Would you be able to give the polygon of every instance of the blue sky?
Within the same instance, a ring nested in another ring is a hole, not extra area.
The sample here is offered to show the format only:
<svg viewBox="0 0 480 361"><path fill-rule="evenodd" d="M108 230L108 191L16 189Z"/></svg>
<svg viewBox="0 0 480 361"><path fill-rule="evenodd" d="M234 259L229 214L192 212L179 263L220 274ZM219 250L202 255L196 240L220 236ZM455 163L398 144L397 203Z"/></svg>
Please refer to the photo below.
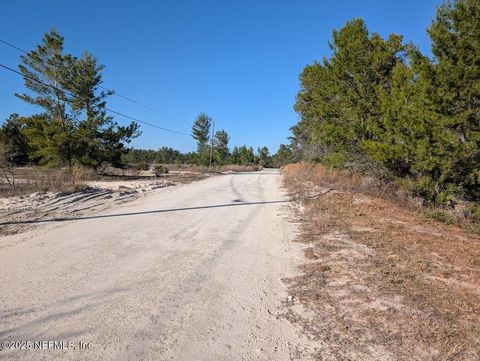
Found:
<svg viewBox="0 0 480 361"><path fill-rule="evenodd" d="M0 5L0 38L29 50L39 42L43 33L55 26L65 38L66 51L78 56L84 50L89 50L105 65L103 85L158 110L163 114L158 114L116 97L109 99L108 107L142 120L180 131L189 133L192 121L199 112L205 112L215 119L217 128L224 129L231 135L231 145L267 146L274 153L280 143L286 143L290 126L296 122L297 116L292 108L299 85L298 76L304 66L329 54L328 44L332 29L341 27L348 20L355 17L364 18L370 31L387 36L391 33L403 34L405 41L414 41L425 53L430 54L430 43L425 30L430 23L440 0L407 0L399 1L363 0L309 1L305 0L275 1L183 1L179 0L147 1L123 1L1 0ZM16 75L0 69L0 120L4 119L11 113L30 114L36 110L13 97L13 93L23 91L23 80ZM164 145L187 151L195 149L194 139L142 125L143 135L133 142L133 146L156 149ZM0 63L13 67L18 64L19 52L0 44ZM129 122L117 116L119 123Z"/></svg>

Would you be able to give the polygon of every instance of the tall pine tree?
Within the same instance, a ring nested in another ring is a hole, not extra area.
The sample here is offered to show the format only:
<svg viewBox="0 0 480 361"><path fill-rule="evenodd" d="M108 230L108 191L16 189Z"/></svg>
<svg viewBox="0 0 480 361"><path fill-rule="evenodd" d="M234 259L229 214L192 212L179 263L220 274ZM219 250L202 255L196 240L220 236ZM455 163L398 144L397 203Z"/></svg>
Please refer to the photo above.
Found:
<svg viewBox="0 0 480 361"><path fill-rule="evenodd" d="M229 149L228 145L230 140L230 138L228 134L225 130L220 130L215 133L215 137L214 141L215 145L215 150L217 161L218 163L222 164L226 163L227 160L229 156Z"/></svg>
<svg viewBox="0 0 480 361"><path fill-rule="evenodd" d="M139 135L138 125L134 121L127 126L120 126L110 117L106 115L106 97L112 93L98 90L102 81L101 72L103 68L91 54L86 51L79 59L63 52L64 37L54 30L44 35L42 44L38 45L36 50L31 51L21 57L22 63L19 68L24 76L25 85L31 92L16 95L26 102L42 109L42 113L24 118L25 126L23 130L31 149L30 158L38 159L41 164L57 166L68 165L70 169L75 162L97 168L102 162L108 162L114 165L121 165L121 154L125 152L125 144L130 142L132 138Z"/></svg>
<svg viewBox="0 0 480 361"><path fill-rule="evenodd" d="M29 129L25 132L32 147L32 158L38 158L44 164L59 166L66 162L70 168L73 161L74 133L77 125L76 120L69 108L70 96L62 91L68 78L67 73L72 61L71 56L63 55L63 47L64 39L55 29L44 35L42 44L38 45L36 50L31 51L21 57L22 64L18 66L20 71L24 76L25 86L31 93L16 94L16 96L28 103L43 109L43 114L29 118L26 125Z"/></svg>
<svg viewBox="0 0 480 361"><path fill-rule="evenodd" d="M205 114L206 113L201 113L195 120L192 129L192 136L197 142L197 162L202 165L209 165L209 148L208 143L210 139L210 131L212 123L212 119Z"/></svg>

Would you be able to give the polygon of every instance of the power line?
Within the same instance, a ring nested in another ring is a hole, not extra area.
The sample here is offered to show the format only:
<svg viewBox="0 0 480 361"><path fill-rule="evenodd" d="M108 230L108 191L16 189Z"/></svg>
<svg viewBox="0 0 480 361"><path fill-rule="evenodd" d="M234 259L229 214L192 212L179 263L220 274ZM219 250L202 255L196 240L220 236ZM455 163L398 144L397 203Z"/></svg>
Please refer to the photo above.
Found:
<svg viewBox="0 0 480 361"><path fill-rule="evenodd" d="M0 67L12 72L25 78L36 82L68 95L75 97L75 95L69 91L61 89L55 86L34 78L26 75L14 69L0 63ZM143 121L108 108L105 108L105 110L117 115L121 116L134 121L153 127L173 133L182 135L191 136L190 134L178 131L163 127L147 122Z"/></svg>
<svg viewBox="0 0 480 361"><path fill-rule="evenodd" d="M19 51L24 53L28 53L27 51L19 47L17 47L17 46L6 41L0 39L0 42L13 48Z"/></svg>
<svg viewBox="0 0 480 361"><path fill-rule="evenodd" d="M37 30L13 16L2 10L0 10L0 14L1 13L5 16L20 24L21 24L26 27L33 31L37 31Z"/></svg>
<svg viewBox="0 0 480 361"><path fill-rule="evenodd" d="M190 126L190 123L188 123L180 119L167 114L160 111L154 108L141 103L125 95L119 93L115 91L99 85L98 87L109 92L111 92L115 95L128 101L149 110L163 116L163 117L171 119L186 125ZM10 47L26 54L28 54L28 51L4 40L0 39L0 42Z"/></svg>
<svg viewBox="0 0 480 361"><path fill-rule="evenodd" d="M191 137L191 134L186 133L166 128L147 122L143 121L116 111L108 108L104 108L106 110L117 115L121 116L134 121L141 123L163 130L173 133L177 134L184 135Z"/></svg>
<svg viewBox="0 0 480 361"><path fill-rule="evenodd" d="M151 111L159 114L167 118L170 118L186 125L190 126L190 124L180 119L167 114L160 111L156 109L141 103L135 100L115 91L113 91L113 94L128 101L144 108ZM109 89L100 85L99 84L99 88L100 88L107 91L112 91L112 90Z"/></svg>

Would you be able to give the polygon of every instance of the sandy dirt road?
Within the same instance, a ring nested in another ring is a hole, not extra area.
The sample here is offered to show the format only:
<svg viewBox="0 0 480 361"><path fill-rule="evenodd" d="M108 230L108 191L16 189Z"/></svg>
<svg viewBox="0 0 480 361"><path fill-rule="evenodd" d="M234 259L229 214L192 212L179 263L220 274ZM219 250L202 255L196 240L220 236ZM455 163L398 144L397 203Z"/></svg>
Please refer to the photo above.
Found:
<svg viewBox="0 0 480 361"><path fill-rule="evenodd" d="M19 360L290 360L305 347L297 329L282 317L276 317L282 302L288 298L281 278L293 276L303 259L303 250L291 242L295 235L295 226L288 221L289 211L288 199L281 188L281 177L275 170L261 172L224 175L164 190L84 219L46 224L29 232L2 238L0 253L0 340L30 341L72 341L77 349L57 350L0 350L0 359ZM79 350L79 342L91 343L92 350Z"/></svg>

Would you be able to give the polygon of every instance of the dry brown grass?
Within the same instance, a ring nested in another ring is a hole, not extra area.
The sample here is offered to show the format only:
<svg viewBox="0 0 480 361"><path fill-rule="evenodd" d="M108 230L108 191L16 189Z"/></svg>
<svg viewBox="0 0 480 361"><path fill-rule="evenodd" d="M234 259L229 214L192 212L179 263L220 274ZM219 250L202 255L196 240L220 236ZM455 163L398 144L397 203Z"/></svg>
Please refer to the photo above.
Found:
<svg viewBox="0 0 480 361"><path fill-rule="evenodd" d="M330 168L317 163L309 163L303 162L301 163L289 164L285 166L281 170L285 177L291 179L302 179L310 182L314 185L320 185L326 187L334 187L335 189L359 191L374 196L394 201L408 207L416 207L422 204L420 200L412 197L408 192L402 190L398 185L381 181L372 177L368 177L362 176L353 171Z"/></svg>
<svg viewBox="0 0 480 361"><path fill-rule="evenodd" d="M303 163L288 164L282 168L282 173L288 181L295 178L307 180L316 184L333 184L341 186L348 189L359 189L362 184L362 178L351 172L326 167L320 164L310 163Z"/></svg>
<svg viewBox="0 0 480 361"><path fill-rule="evenodd" d="M305 331L321 345L314 356L321 360L480 360L480 237L455 226L449 226L426 218L420 213L402 207L397 203L361 192L361 180L341 172L307 165L293 165L283 168L286 187L298 196L310 195L314 187L321 194L326 184L334 190L317 198L304 198L298 217L302 232L297 240L308 245L305 252L310 262L303 266L303 275L286 280L293 297L311 312L309 317L296 312L294 307L289 307L286 317L303 325Z"/></svg>
<svg viewBox="0 0 480 361"><path fill-rule="evenodd" d="M262 166L254 164L250 165L249 165L248 165L226 164L228 165L217 165L212 167L213 171L216 172L253 172L262 170L263 168Z"/></svg>
<svg viewBox="0 0 480 361"><path fill-rule="evenodd" d="M56 192L71 192L84 189L83 181L93 178L93 172L89 170L79 167L74 167L70 170L66 169L53 169L33 166L31 167L20 167L13 170L15 174L15 186L13 189L5 179L0 179L0 196L3 197L26 194L37 192L51 191Z"/></svg>
<svg viewBox="0 0 480 361"><path fill-rule="evenodd" d="M338 190L361 192L368 195L381 198L392 202L405 208L423 213L424 216L440 221L447 224L455 224L469 230L480 234L480 223L476 217L472 217L465 212L465 202L460 202L456 208L447 208L427 206L421 198L415 196L407 189L398 184L391 182L386 182L370 177L362 176L353 171L335 169L326 167L317 163L294 163L282 167L282 172L287 178L308 181L313 187L318 186L334 188Z"/></svg>

